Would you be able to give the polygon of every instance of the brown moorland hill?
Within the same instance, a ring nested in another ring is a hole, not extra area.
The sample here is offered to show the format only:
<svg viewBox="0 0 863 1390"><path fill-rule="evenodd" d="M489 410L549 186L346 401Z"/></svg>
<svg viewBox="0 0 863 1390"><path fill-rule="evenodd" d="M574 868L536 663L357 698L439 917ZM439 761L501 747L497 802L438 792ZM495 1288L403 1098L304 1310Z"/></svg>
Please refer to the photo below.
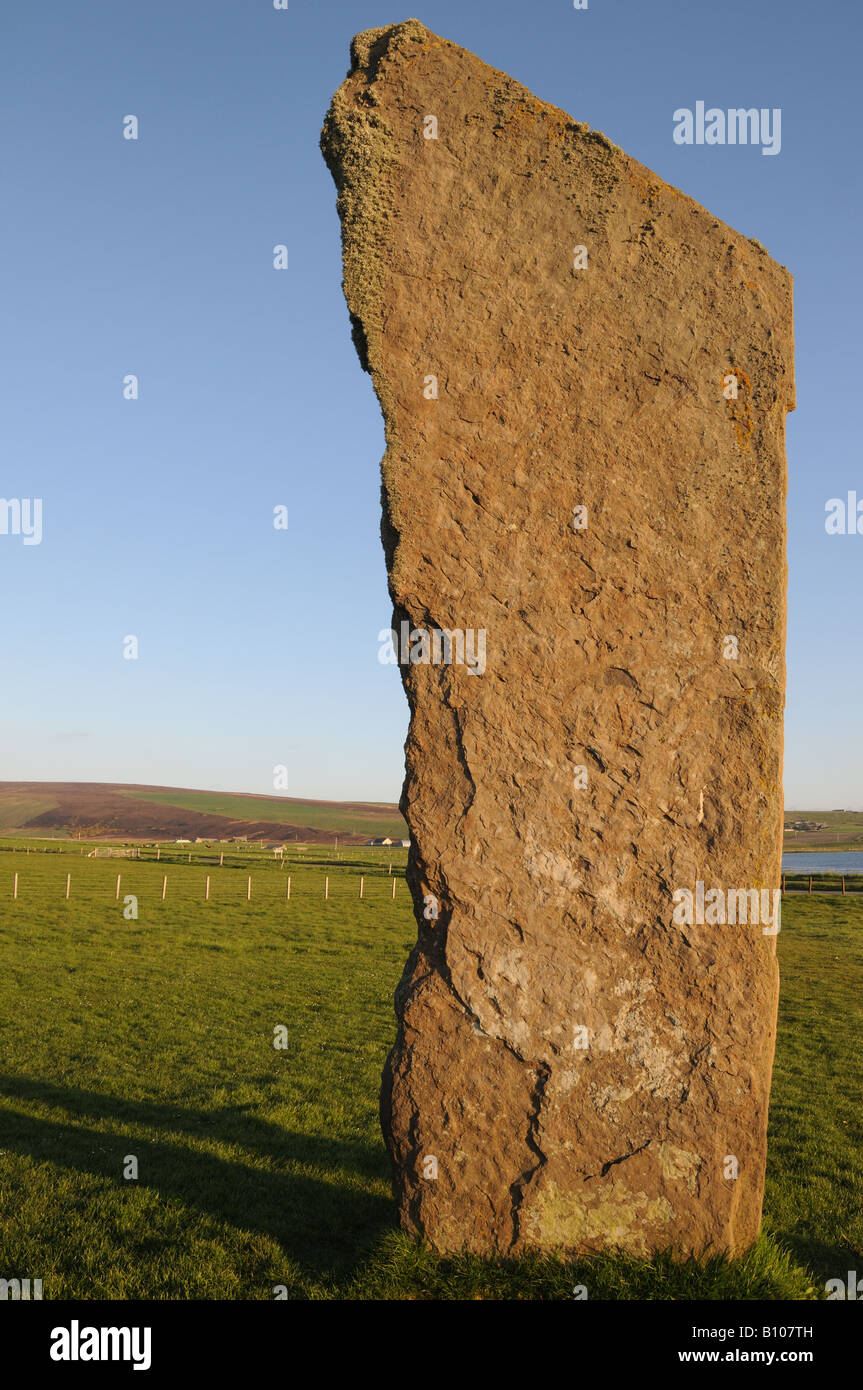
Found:
<svg viewBox="0 0 863 1390"><path fill-rule="evenodd" d="M299 840L312 843L330 841L336 834L346 843L357 843L374 836L407 834L397 808L394 804L303 800L295 798L128 784L65 782L0 782L0 831L35 836L75 835L95 839L225 839L244 836L251 840Z"/></svg>

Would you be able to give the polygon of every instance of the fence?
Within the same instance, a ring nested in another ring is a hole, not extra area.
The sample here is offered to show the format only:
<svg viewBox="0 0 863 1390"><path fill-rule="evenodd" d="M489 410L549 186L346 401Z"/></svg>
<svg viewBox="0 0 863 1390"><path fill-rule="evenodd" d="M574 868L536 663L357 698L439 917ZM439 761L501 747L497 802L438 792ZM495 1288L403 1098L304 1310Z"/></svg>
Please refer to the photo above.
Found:
<svg viewBox="0 0 863 1390"><path fill-rule="evenodd" d="M832 873L808 874L800 872L782 873L782 893L825 893L846 896L850 894L863 893L863 874L843 875Z"/></svg>
<svg viewBox="0 0 863 1390"><path fill-rule="evenodd" d="M256 880L252 874L246 875L244 884L238 885L235 874L221 880L237 891L216 897L210 892L214 877L208 873L202 881L193 883L187 871L171 876L174 889L181 885L183 902L199 895L202 902L235 903L238 898L247 902L283 900L286 904L296 899L328 902L331 898L331 874L323 875L320 880L306 871L300 876L299 893L295 874L287 874L277 894L271 891L275 881L271 875L262 875ZM398 878L394 875L364 875L343 874L337 878L340 899L363 901L397 901ZM104 890L106 900L120 901L121 890L138 898L150 896L155 890L162 902L169 901L169 874L160 875L161 883L149 876L145 882L133 874L119 874L99 885ZM8 896L14 901L38 901L41 905L50 900L45 879L22 871L12 873ZM68 872L49 887L56 892L56 900L73 901L75 884L91 889L84 875L78 877ZM0 899L7 897L0 885ZM189 887L200 891L190 896ZM407 891L402 879L402 895ZM383 892L375 891L380 884Z"/></svg>

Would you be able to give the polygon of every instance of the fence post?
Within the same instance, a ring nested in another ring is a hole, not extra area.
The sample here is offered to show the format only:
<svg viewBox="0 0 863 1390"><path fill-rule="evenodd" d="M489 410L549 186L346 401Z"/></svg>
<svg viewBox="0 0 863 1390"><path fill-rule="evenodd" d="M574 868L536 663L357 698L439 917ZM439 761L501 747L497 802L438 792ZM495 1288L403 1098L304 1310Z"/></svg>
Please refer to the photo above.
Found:
<svg viewBox="0 0 863 1390"><path fill-rule="evenodd" d="M118 874L116 882L115 901L119 900L121 878L121 874Z"/></svg>
<svg viewBox="0 0 863 1390"><path fill-rule="evenodd" d="M290 898L291 878L288 874L286 884L286 901L291 899Z"/></svg>
<svg viewBox="0 0 863 1390"><path fill-rule="evenodd" d="M161 852L160 847L157 847L157 853L156 857L157 861L159 861Z"/></svg>
<svg viewBox="0 0 863 1390"><path fill-rule="evenodd" d="M846 895L846 891L845 874L842 877L842 895L844 896Z"/></svg>
<svg viewBox="0 0 863 1390"><path fill-rule="evenodd" d="M163 878L162 892L161 897L164 902L166 895L167 875L164 875Z"/></svg>
<svg viewBox="0 0 863 1390"><path fill-rule="evenodd" d="M325 891L324 896L326 901L328 898L328 883L329 881L328 876L325 876Z"/></svg>
<svg viewBox="0 0 863 1390"><path fill-rule="evenodd" d="M67 901L70 897L71 881L71 873L67 873L66 887L66 891L65 896Z"/></svg>
<svg viewBox="0 0 863 1390"><path fill-rule="evenodd" d="M782 892L785 893L786 889L786 876L784 873L782 876Z"/></svg>
<svg viewBox="0 0 863 1390"><path fill-rule="evenodd" d="M191 852L189 852L188 857L188 861L191 865L192 860L192 856Z"/></svg>
<svg viewBox="0 0 863 1390"><path fill-rule="evenodd" d="M209 900L210 886L210 877L208 874L206 877L205 897L205 901Z"/></svg>
<svg viewBox="0 0 863 1390"><path fill-rule="evenodd" d="M811 894L813 890L812 887L812 875L810 875L809 878L809 894Z"/></svg>
<svg viewBox="0 0 863 1390"><path fill-rule="evenodd" d="M249 874L247 884L247 901L251 900L251 877Z"/></svg>
<svg viewBox="0 0 863 1390"><path fill-rule="evenodd" d="M392 879L392 898L394 901L396 894L396 880L394 876Z"/></svg>
<svg viewBox="0 0 863 1390"><path fill-rule="evenodd" d="M18 893L18 872L16 871L14 875L13 890L13 899L17 899Z"/></svg>
<svg viewBox="0 0 863 1390"><path fill-rule="evenodd" d="M359 898L362 899L363 897L363 886L364 880L362 875L360 878L359 894Z"/></svg>
<svg viewBox="0 0 863 1390"><path fill-rule="evenodd" d="M219 866L222 867L223 865L224 856L224 852L221 852L220 855Z"/></svg>

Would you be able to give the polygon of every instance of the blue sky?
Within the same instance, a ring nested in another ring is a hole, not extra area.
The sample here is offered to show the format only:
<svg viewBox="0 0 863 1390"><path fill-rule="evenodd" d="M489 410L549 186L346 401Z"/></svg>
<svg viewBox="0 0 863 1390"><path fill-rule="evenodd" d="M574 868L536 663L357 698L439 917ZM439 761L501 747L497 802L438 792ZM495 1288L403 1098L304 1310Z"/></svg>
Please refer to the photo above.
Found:
<svg viewBox="0 0 863 1390"><path fill-rule="evenodd" d="M345 0L291 0L287 13L264 0L147 0L147 4L12 2L2 12L3 183L0 497L44 499L42 544L0 534L0 779L129 781L272 793L274 765L288 766L290 796L394 801L401 788L407 709L396 667L379 664L377 634L391 618L379 529L380 410L352 347L343 297L335 190L317 145L328 100L347 72L349 39L357 31L414 16L596 129L743 233L758 238L795 276L797 410L788 419L790 562L785 798L787 807L863 807L863 748L856 723L863 672L859 591L863 536L825 534L825 501L863 487L859 434L861 285L859 112L860 12L853 0L726 0L590 0L585 12L564 1L424 3L419 10ZM782 108L782 153L766 158L757 147L679 146L672 139L674 110L702 101L718 107ZM272 247L289 246L289 270L274 271ZM124 115L139 117L139 140L122 139ZM139 400L122 399L126 374L139 376ZM272 528L275 505L289 507L288 531ZM123 660L123 638L139 639L138 661Z"/></svg>

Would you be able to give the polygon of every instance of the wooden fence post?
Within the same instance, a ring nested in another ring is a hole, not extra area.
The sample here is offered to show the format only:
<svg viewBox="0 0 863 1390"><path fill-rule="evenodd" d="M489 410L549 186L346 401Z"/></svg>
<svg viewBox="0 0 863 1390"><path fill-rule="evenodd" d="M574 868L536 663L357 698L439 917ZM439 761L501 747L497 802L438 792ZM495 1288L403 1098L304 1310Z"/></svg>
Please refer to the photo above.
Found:
<svg viewBox="0 0 863 1390"><path fill-rule="evenodd" d="M392 898L394 901L396 894L396 880L393 876L392 883Z"/></svg>
<svg viewBox="0 0 863 1390"><path fill-rule="evenodd" d="M842 877L842 895L844 896L846 895L846 891L845 874Z"/></svg>
<svg viewBox="0 0 863 1390"><path fill-rule="evenodd" d="M164 901L166 897L167 875L163 875L163 880L161 899Z"/></svg>
<svg viewBox="0 0 863 1390"><path fill-rule="evenodd" d="M291 876L288 874L286 884L286 901L290 900Z"/></svg>
<svg viewBox="0 0 863 1390"><path fill-rule="evenodd" d="M18 872L16 871L14 875L13 890L13 899L17 899L18 893Z"/></svg>
<svg viewBox="0 0 863 1390"><path fill-rule="evenodd" d="M121 875L118 873L116 882L115 901L119 900L120 891Z"/></svg>
<svg viewBox="0 0 863 1390"><path fill-rule="evenodd" d="M324 897L326 901L328 898L328 885L329 881L328 876L325 876L325 890Z"/></svg>
<svg viewBox="0 0 863 1390"><path fill-rule="evenodd" d="M221 852L220 855L219 866L221 867L223 866L224 856L224 852Z"/></svg>
<svg viewBox="0 0 863 1390"><path fill-rule="evenodd" d="M71 883L71 873L67 873L66 887L66 891L65 896L67 901L70 897Z"/></svg>
<svg viewBox="0 0 863 1390"><path fill-rule="evenodd" d="M810 875L809 878L809 888L808 890L810 894L811 894L813 890L812 887L812 875Z"/></svg>
<svg viewBox="0 0 863 1390"><path fill-rule="evenodd" d="M251 876L248 876L247 887L247 901L251 900Z"/></svg>
<svg viewBox="0 0 863 1390"><path fill-rule="evenodd" d="M205 901L209 900L210 886L210 877L208 874L206 877L205 897Z"/></svg>
<svg viewBox="0 0 863 1390"><path fill-rule="evenodd" d="M362 899L363 897L363 886L364 880L362 875L360 878L359 894L359 898Z"/></svg>

